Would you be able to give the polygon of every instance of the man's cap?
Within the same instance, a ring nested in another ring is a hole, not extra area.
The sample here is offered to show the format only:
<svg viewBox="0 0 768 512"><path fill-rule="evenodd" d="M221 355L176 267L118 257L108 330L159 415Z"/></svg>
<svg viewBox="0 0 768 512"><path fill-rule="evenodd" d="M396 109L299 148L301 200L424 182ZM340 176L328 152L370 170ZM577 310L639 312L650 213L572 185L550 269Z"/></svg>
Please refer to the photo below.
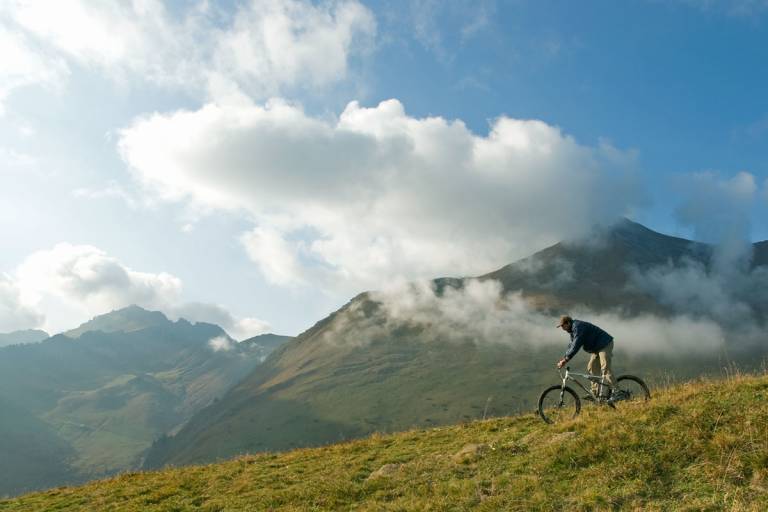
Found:
<svg viewBox="0 0 768 512"><path fill-rule="evenodd" d="M560 328L563 324L570 323L573 321L571 317L567 315L560 316L560 320L556 328Z"/></svg>

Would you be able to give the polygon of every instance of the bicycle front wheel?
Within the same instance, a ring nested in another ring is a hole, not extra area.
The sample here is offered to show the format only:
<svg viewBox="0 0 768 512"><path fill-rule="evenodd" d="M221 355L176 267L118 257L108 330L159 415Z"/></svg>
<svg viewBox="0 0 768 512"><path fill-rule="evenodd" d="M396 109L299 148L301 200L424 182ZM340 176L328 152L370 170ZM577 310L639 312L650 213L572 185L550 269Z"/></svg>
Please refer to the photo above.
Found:
<svg viewBox="0 0 768 512"><path fill-rule="evenodd" d="M650 399L650 393L648 388L644 381L638 377L630 375L623 375L618 377L616 381L617 395L614 401L643 402Z"/></svg>
<svg viewBox="0 0 768 512"><path fill-rule="evenodd" d="M538 402L538 412L540 416L546 423L555 424L576 417L580 411L580 400L578 396L570 387L558 385L547 388L541 395Z"/></svg>

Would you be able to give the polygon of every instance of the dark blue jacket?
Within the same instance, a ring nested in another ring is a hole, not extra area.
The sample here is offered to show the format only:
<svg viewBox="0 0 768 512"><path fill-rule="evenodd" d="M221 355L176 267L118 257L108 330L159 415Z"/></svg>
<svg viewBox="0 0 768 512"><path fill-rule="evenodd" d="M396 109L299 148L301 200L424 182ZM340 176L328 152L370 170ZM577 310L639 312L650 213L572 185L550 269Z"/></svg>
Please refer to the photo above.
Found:
<svg viewBox="0 0 768 512"><path fill-rule="evenodd" d="M602 329L588 322L574 319L571 333L570 334L571 340L564 357L569 360L582 348L589 353L597 353L603 349L613 341L613 337Z"/></svg>

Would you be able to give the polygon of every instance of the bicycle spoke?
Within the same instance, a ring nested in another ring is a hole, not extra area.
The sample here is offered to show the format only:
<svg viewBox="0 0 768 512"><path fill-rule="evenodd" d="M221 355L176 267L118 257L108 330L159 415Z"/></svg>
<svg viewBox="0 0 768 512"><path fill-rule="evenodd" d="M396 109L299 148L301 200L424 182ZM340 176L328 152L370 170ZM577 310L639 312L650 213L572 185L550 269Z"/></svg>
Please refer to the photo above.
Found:
<svg viewBox="0 0 768 512"><path fill-rule="evenodd" d="M640 381L630 378L621 378L617 384L617 391L614 391L614 401L631 402L641 402L646 401L649 397L647 390Z"/></svg>
<svg viewBox="0 0 768 512"><path fill-rule="evenodd" d="M558 423L573 418L577 412L577 406L575 396L568 392L564 392L559 389L553 389L541 396L540 407L540 412L545 420L550 423Z"/></svg>

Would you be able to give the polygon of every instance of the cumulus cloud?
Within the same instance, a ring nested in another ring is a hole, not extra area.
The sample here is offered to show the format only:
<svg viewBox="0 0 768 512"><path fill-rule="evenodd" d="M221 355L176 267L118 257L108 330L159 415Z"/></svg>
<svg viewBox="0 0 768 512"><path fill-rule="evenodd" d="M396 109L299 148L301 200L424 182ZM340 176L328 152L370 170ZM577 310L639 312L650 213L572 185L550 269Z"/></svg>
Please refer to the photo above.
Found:
<svg viewBox="0 0 768 512"><path fill-rule="evenodd" d="M225 89L243 90L253 95L270 95L284 87L299 86L308 88L332 84L346 76L350 58L370 47L376 31L375 19L370 11L355 0L333 0L316 5L308 0L252 0L238 4L231 13L207 2L199 2L172 13L166 2L147 0L128 2L89 2L82 0L39 2L6 0L0 3L0 20L13 37L28 37L70 62L104 72L118 81L136 79L159 85L217 94ZM38 57L16 44L19 65L9 73L11 85L18 87L34 81L47 81L54 68L42 65ZM4 89L0 80L0 95Z"/></svg>
<svg viewBox="0 0 768 512"><path fill-rule="evenodd" d="M44 315L31 305L27 304L22 301L21 292L17 282L10 276L4 273L0 273L0 332L9 332L19 330L37 328L43 325L44 319Z"/></svg>
<svg viewBox="0 0 768 512"><path fill-rule="evenodd" d="M394 276L413 278L485 272L560 239L578 236L597 222L615 219L643 201L643 194L634 181L635 154L602 143L595 147L581 145L559 129L543 122L502 117L493 121L487 136L475 135L462 122L435 117L418 119L408 115L398 100L389 100L367 109L352 101L335 121L307 116L300 107L277 99L262 105L251 103L234 108L210 103L199 110L142 116L120 132L119 151L135 176L158 195L171 200L188 199L210 207L250 212L256 227L241 238L250 255L271 282L292 284L310 281L324 288L346 286L345 291L375 287Z"/></svg>
<svg viewBox="0 0 768 512"><path fill-rule="evenodd" d="M420 331L419 338L426 341L491 343L521 346L556 346L565 348L569 340L562 331L554 328L556 319L535 309L518 293L504 293L501 283L495 280L466 280L462 288L446 287L439 293L432 281L401 282L370 294L370 299L380 304L381 309L378 314L371 314L361 302L357 302L336 319L335 328L324 335L327 342L362 345L390 337L394 331L405 326ZM634 355L654 355L707 354L722 347L725 337L722 328L712 320L683 315L665 318L648 315L627 318L613 313L582 310L573 312L577 318L584 318L599 325L620 341L622 349Z"/></svg>
<svg viewBox="0 0 768 512"><path fill-rule="evenodd" d="M18 268L17 274L24 293L35 299L44 294L51 294L64 299L73 300L85 305L89 311L97 313L134 304L150 308L158 308L166 304L178 301L182 286L181 280L167 273L149 273L132 270L101 250L93 246L62 243L49 250L38 251L29 256Z"/></svg>
<svg viewBox="0 0 768 512"><path fill-rule="evenodd" d="M43 319L32 307L53 299L67 310L73 312L75 318L68 318L68 325L55 326L60 329L73 327L78 315L84 320L95 315L134 304L149 309L162 311L172 318L182 317L193 322L201 321L219 325L232 335L242 339L266 332L270 324L253 317L237 318L221 305L182 301L182 281L177 277L164 272L156 273L141 272L130 268L104 251L92 246L61 243L48 250L39 251L31 255L18 267L13 281L8 278L0 284L0 305L0 326L13 324L39 326Z"/></svg>

